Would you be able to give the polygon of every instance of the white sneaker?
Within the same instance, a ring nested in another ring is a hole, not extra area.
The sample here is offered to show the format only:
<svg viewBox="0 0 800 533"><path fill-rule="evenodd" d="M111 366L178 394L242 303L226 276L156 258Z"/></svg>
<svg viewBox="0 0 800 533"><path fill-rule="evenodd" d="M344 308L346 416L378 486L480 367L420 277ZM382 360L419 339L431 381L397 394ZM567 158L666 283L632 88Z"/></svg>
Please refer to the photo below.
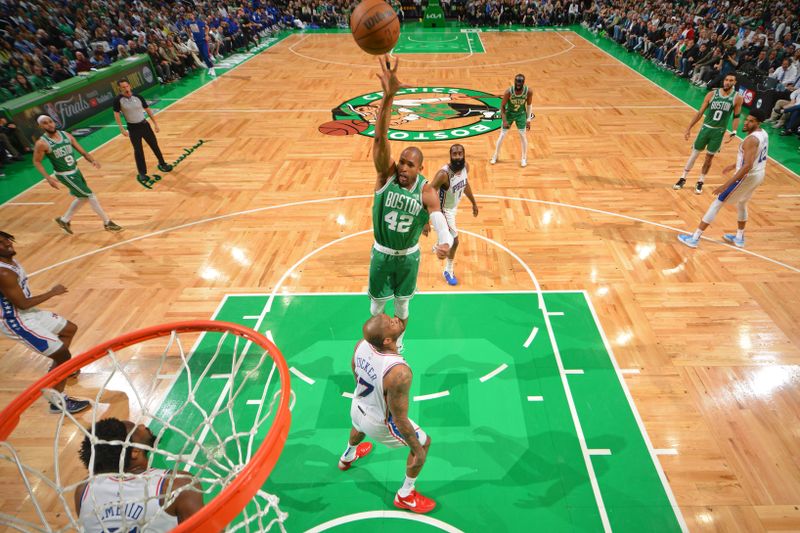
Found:
<svg viewBox="0 0 800 533"><path fill-rule="evenodd" d="M495 164L497 163L497 156L492 156L492 158L490 160L490 164L494 165Z"/></svg>
<svg viewBox="0 0 800 533"><path fill-rule="evenodd" d="M522 160L521 158L521 167L526 167L527 165L527 161L524 157Z"/></svg>
<svg viewBox="0 0 800 533"><path fill-rule="evenodd" d="M212 67L208 69L208 74L213 77L215 77L216 76L215 69Z"/></svg>

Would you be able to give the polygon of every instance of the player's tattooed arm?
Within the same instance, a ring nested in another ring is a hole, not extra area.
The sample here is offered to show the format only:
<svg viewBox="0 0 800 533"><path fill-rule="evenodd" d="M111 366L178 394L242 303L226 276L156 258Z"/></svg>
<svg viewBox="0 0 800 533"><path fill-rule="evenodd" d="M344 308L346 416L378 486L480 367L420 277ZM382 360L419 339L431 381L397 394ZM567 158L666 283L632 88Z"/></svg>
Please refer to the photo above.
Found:
<svg viewBox="0 0 800 533"><path fill-rule="evenodd" d="M422 450L422 446L419 441L413 426L408 418L409 393L412 380L412 373L409 367L405 365L397 365L385 376L388 381L385 385L387 404L395 425L410 448L415 454Z"/></svg>

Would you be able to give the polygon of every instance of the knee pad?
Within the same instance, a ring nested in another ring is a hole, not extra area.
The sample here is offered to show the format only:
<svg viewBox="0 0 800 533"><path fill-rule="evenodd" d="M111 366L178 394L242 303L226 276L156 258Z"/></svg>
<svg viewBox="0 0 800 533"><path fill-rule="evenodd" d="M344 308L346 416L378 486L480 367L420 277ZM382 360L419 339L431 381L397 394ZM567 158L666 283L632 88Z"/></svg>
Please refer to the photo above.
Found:
<svg viewBox="0 0 800 533"><path fill-rule="evenodd" d="M384 312L384 309L386 304L386 300L377 300L370 298L370 312L372 316L378 315Z"/></svg>
<svg viewBox="0 0 800 533"><path fill-rule="evenodd" d="M403 320L407 319L409 315L409 304L410 298L395 298L395 316Z"/></svg>
<svg viewBox="0 0 800 533"><path fill-rule="evenodd" d="M724 204L719 199L715 199L707 211L702 218L702 221L707 224L711 224L721 208Z"/></svg>
<svg viewBox="0 0 800 533"><path fill-rule="evenodd" d="M738 216L737 220L740 222L745 222L748 218L747 206L747 202L739 202L737 205L737 212Z"/></svg>

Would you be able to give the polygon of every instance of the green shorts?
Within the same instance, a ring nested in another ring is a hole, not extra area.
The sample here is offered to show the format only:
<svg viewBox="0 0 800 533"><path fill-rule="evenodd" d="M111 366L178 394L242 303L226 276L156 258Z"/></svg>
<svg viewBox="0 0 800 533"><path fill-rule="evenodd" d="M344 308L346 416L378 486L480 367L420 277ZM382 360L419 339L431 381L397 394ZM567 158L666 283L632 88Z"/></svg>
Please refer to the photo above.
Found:
<svg viewBox="0 0 800 533"><path fill-rule="evenodd" d="M719 152L724 136L725 130L722 128L717 129L708 127L701 127L693 146L694 150L701 151L705 148L709 154L715 154Z"/></svg>
<svg viewBox="0 0 800 533"><path fill-rule="evenodd" d="M371 255L369 277L369 287L368 292L370 297L376 300L380 300L392 298L411 298L416 291L416 286L420 260L420 251L418 250L408 255L395 256L382 253L372 248Z"/></svg>
<svg viewBox="0 0 800 533"><path fill-rule="evenodd" d="M517 113L515 114L506 114L506 118L510 128L512 124L516 124L517 128L520 130L526 129L527 115L524 113Z"/></svg>
<svg viewBox="0 0 800 533"><path fill-rule="evenodd" d="M56 178L68 189L71 195L77 198L87 198L93 194L91 190L88 186L80 170L76 170L65 175L59 174L55 174Z"/></svg>

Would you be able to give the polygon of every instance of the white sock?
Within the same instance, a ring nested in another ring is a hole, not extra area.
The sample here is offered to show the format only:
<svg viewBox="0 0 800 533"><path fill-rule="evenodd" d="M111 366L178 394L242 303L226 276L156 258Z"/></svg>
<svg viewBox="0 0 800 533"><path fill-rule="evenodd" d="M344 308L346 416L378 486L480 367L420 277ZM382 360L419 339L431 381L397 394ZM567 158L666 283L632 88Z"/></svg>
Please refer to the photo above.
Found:
<svg viewBox="0 0 800 533"><path fill-rule="evenodd" d="M346 462L350 462L354 460L356 456L357 445L355 446L350 445L348 441L348 445L345 451L341 457L341 461Z"/></svg>
<svg viewBox="0 0 800 533"><path fill-rule="evenodd" d="M66 213L62 217L61 215L61 220L66 223L70 222L74 214L87 202L87 198L75 198L69 207Z"/></svg>
<svg viewBox="0 0 800 533"><path fill-rule="evenodd" d="M445 270L451 275L453 274L454 268L454 259L448 258L446 262Z"/></svg>
<svg viewBox="0 0 800 533"><path fill-rule="evenodd" d="M92 208L95 212L102 220L104 224L108 224L109 218L100 205L95 195L88 196L88 201Z"/></svg>
<svg viewBox="0 0 800 533"><path fill-rule="evenodd" d="M417 478L411 478L406 476L405 480L402 486L398 491L399 496L403 497L407 497L411 492L414 488L415 482Z"/></svg>
<svg viewBox="0 0 800 533"><path fill-rule="evenodd" d="M700 153L699 151L693 149L689 158L686 163L682 177L684 180L687 177Z"/></svg>
<svg viewBox="0 0 800 533"><path fill-rule="evenodd" d="M705 178L705 174L700 174L697 181L699 183L703 183Z"/></svg>
<svg viewBox="0 0 800 533"><path fill-rule="evenodd" d="M526 134L526 130L519 129L518 132L520 136L521 140L522 148L522 154L521 159L526 161L527 157L528 143Z"/></svg>
<svg viewBox="0 0 800 533"><path fill-rule="evenodd" d="M744 229L737 229L736 238L739 240L743 239L744 231Z"/></svg>
<svg viewBox="0 0 800 533"><path fill-rule="evenodd" d="M697 229L694 233L692 237L695 240L699 240L703 233L703 230Z"/></svg>
<svg viewBox="0 0 800 533"><path fill-rule="evenodd" d="M494 158L496 159L499 157L500 149L504 139L507 134L509 130L506 130L501 128L501 132L497 142L496 147L494 154Z"/></svg>

